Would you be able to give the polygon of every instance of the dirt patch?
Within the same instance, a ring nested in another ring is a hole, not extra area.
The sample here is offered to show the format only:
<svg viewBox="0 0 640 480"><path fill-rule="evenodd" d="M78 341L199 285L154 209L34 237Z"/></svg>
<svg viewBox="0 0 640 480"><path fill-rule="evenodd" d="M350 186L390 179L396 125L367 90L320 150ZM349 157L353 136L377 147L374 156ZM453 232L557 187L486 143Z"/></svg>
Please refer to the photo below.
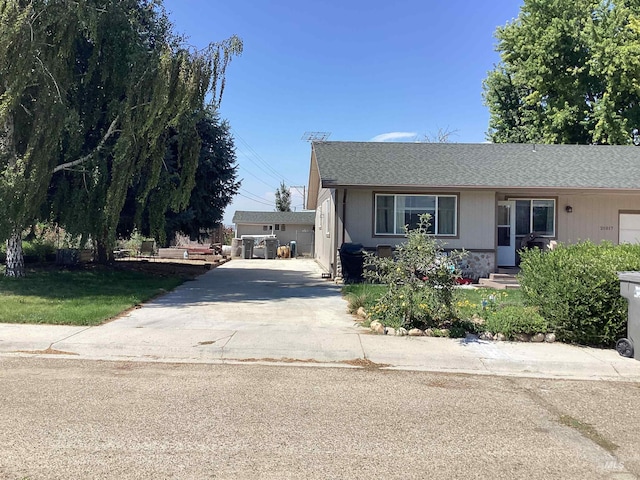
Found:
<svg viewBox="0 0 640 480"><path fill-rule="evenodd" d="M80 354L78 354L73 352L69 352L53 349L50 347L46 348L48 349L42 350L31 350L33 351L21 350L15 352L18 353L33 354L40 355L38 354L55 355L74 355L76 356Z"/></svg>
<svg viewBox="0 0 640 480"><path fill-rule="evenodd" d="M299 363L322 364L343 364L368 369L379 369L389 367L389 364L379 364L367 359L358 358L356 359L340 361L332 361L328 362L324 361L319 361L315 359L299 359L283 357L284 358L259 358L237 359L227 359L242 362L252 363L259 362L284 363Z"/></svg>
<svg viewBox="0 0 640 480"><path fill-rule="evenodd" d="M359 359L347 360L338 363L343 363L354 366L361 367L367 369L379 369L391 366L388 364L382 364L373 362L370 360L365 358L363 359L357 358Z"/></svg>

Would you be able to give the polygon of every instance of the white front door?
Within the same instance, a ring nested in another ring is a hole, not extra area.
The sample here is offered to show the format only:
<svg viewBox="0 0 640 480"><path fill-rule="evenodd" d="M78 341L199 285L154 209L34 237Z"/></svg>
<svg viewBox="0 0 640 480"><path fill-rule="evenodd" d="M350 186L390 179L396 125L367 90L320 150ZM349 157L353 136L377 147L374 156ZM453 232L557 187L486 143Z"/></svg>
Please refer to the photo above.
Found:
<svg viewBox="0 0 640 480"><path fill-rule="evenodd" d="M516 215L515 201L498 201L497 224L497 265L503 267L513 267L516 263L516 246L515 223Z"/></svg>

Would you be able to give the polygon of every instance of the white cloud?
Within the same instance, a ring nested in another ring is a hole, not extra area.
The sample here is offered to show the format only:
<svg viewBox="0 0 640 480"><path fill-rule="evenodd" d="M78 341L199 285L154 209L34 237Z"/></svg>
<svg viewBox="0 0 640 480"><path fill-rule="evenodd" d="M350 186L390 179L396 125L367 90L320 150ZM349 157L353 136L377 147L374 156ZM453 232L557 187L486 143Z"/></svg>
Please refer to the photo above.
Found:
<svg viewBox="0 0 640 480"><path fill-rule="evenodd" d="M412 139L416 137L418 133L412 132L389 132L391 133L386 133L378 135L374 137L369 141L374 142L380 142L395 141L403 139Z"/></svg>

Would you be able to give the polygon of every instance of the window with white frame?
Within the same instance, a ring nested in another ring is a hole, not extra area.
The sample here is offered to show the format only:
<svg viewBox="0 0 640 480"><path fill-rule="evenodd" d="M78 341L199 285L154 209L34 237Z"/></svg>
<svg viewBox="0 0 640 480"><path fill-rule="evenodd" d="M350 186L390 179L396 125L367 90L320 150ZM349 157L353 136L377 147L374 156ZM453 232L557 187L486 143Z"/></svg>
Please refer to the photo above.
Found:
<svg viewBox="0 0 640 480"><path fill-rule="evenodd" d="M527 235L534 232L542 236L555 237L555 229L556 203L555 199L515 199L516 207L516 235Z"/></svg>
<svg viewBox="0 0 640 480"><path fill-rule="evenodd" d="M429 233L445 236L455 236L457 232L457 195L407 195L375 194L375 235L401 235L405 233L405 225L410 229L416 228L419 222L419 217L424 214L431 215Z"/></svg>

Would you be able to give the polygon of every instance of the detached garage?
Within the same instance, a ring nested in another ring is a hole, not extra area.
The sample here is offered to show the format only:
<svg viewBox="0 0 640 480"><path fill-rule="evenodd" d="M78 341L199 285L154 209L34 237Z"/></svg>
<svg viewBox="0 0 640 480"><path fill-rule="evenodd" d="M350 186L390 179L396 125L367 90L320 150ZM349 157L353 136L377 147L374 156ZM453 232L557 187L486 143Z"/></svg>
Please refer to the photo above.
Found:
<svg viewBox="0 0 640 480"><path fill-rule="evenodd" d="M244 235L258 236L263 235L276 235L280 245L288 245L292 241L296 241L298 254L310 256L313 254L315 211L289 212L236 211L232 220L235 226L235 237L240 238Z"/></svg>

